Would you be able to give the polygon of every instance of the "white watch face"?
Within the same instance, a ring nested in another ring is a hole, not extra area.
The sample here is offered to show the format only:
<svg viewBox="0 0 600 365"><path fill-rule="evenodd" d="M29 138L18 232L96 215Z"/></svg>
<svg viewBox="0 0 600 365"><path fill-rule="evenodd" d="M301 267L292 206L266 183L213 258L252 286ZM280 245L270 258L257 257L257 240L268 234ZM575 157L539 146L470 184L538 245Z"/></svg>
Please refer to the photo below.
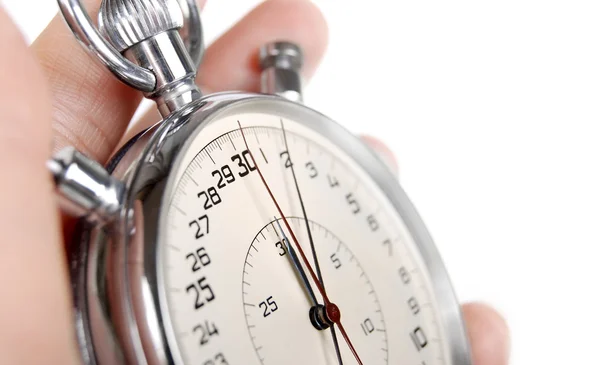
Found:
<svg viewBox="0 0 600 365"><path fill-rule="evenodd" d="M189 364L340 364L355 364L357 355L364 364L392 364L427 365L450 364L449 347L427 269L414 241L397 211L374 181L354 160L331 141L299 121L274 112L232 112L206 124L178 157L163 206L166 213L159 229L159 285L163 286L163 309L174 359ZM340 318L328 311L335 307L339 308Z"/></svg>

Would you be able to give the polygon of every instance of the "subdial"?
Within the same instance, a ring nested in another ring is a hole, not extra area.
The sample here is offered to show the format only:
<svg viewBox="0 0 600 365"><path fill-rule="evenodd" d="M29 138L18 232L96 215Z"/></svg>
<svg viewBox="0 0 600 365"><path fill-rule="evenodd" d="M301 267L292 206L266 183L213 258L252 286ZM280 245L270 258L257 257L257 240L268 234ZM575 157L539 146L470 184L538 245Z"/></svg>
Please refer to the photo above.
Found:
<svg viewBox="0 0 600 365"><path fill-rule="evenodd" d="M249 246L244 267L242 282L242 292L244 309L248 331L258 357L263 364L302 363L311 364L339 364L326 321L319 321L311 294L315 296L320 304L324 302L310 279L306 282L295 265L301 264L294 260L294 249L285 240L291 234L276 219L262 228ZM377 295L366 273L351 249L324 226L309 220L310 227L328 295L339 307L344 325L364 363L369 364L387 364L388 350L386 327ZM305 250L309 250L308 235L304 219L299 217L287 217L291 227ZM353 363L354 357L345 346L340 346L344 363Z"/></svg>

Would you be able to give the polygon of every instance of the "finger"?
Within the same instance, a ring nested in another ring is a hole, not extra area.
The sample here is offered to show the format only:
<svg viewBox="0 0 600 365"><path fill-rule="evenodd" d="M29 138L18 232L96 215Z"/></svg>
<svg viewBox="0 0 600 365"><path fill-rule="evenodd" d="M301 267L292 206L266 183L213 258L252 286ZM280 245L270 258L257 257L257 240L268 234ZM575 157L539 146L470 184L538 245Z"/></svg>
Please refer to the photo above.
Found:
<svg viewBox="0 0 600 365"><path fill-rule="evenodd" d="M463 315L466 323L468 335L470 340L473 365L507 365L509 360L510 347L509 330L505 321L499 313L487 305L475 303L472 303L463 305Z"/></svg>
<svg viewBox="0 0 600 365"><path fill-rule="evenodd" d="M298 44L303 51L305 60L303 74L306 79L310 78L315 71L326 49L328 38L328 31L325 19L319 9L312 2L304 0L270 0L261 4L249 13L238 23L211 45L207 51L198 76L198 82L213 91L239 90L252 91L259 91L260 81L260 68L258 54L260 47L267 43L278 40L285 40Z"/></svg>
<svg viewBox="0 0 600 365"><path fill-rule="evenodd" d="M0 6L0 49L10 50L10 55L0 58L0 107L2 114L0 121L0 166L11 173L0 180L0 223L3 237L0 241L0 286L2 290L0 305L0 346L1 362L8 364L76 364L76 354L65 260L58 227L58 218L52 194L53 189L50 177L43 166L50 153L51 138L50 103L42 72L13 23Z"/></svg>
<svg viewBox="0 0 600 365"><path fill-rule="evenodd" d="M72 145L91 157L103 162L109 157L121 137L140 102L141 94L120 82L77 43L75 38L59 13L33 44L32 48L44 71L53 97L52 116L52 125L55 133L54 149L58 150L67 145ZM86 0L86 6L92 19L97 18L100 0ZM204 5L204 0L198 2Z"/></svg>
<svg viewBox="0 0 600 365"><path fill-rule="evenodd" d="M204 93L232 90L259 91L260 85L260 67L258 61L258 54L260 47L267 43L277 40L284 40L296 43L303 49L305 60L303 75L306 81L312 76L324 54L327 44L328 32L326 22L320 10L311 2L303 0L286 1L278 0L271 0L261 4L249 13L208 48L197 79ZM123 141L127 141L131 137L160 120L159 113L152 109L136 123L136 127L129 131Z"/></svg>
<svg viewBox="0 0 600 365"><path fill-rule="evenodd" d="M362 135L361 139L377 154L396 176L398 176L399 172L398 162L393 153L383 142L376 138L371 136L366 135Z"/></svg>

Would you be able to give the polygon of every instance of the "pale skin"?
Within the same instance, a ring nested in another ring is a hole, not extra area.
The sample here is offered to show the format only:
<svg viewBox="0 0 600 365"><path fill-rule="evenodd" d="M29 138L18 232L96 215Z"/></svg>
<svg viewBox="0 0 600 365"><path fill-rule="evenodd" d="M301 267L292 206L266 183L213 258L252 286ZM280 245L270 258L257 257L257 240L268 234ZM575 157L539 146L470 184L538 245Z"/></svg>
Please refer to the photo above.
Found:
<svg viewBox="0 0 600 365"><path fill-rule="evenodd" d="M0 7L0 111L0 164L4 172L0 185L0 216L3 238L0 242L0 285L2 289L0 305L0 363L13 364L80 364L75 338L65 251L69 243L67 226L58 209L51 178L44 165L52 152L71 144L91 157L104 163L123 140L126 128L141 99L141 94L126 87L91 59L78 44L60 17L56 17L31 47L27 46L18 30L6 13ZM303 77L310 79L325 51L327 43L327 28L323 16L315 6L304 0L271 0L258 6L209 47L199 72L198 81L204 91L240 90L257 91L259 86L259 71L256 59L258 47L267 42L282 39L297 43L304 49L306 60ZM508 365L509 351L508 330L504 320L495 310L483 304L471 303L462 306L472 349L474 365ZM389 150L376 139L365 137L365 141L395 168L395 161ZM133 133L158 120L158 116L153 112L132 129ZM97 9L101 0L85 0L89 9Z"/></svg>

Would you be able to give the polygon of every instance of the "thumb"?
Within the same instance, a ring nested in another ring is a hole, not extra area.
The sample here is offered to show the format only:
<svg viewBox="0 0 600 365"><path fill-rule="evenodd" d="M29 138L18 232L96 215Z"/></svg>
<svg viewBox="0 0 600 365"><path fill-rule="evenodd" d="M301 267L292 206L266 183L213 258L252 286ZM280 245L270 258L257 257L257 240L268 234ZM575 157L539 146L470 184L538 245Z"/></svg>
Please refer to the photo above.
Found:
<svg viewBox="0 0 600 365"><path fill-rule="evenodd" d="M19 32L4 10L0 6L0 49L5 51L0 59L0 109L2 113L0 120L0 165L5 170L0 183L0 222L3 238L0 242L0 286L3 290L0 305L0 351L3 363L16 364L70 364L76 359L65 260L59 231L58 217L52 193L54 188L44 165L51 148L50 102L45 90L42 74Z"/></svg>

